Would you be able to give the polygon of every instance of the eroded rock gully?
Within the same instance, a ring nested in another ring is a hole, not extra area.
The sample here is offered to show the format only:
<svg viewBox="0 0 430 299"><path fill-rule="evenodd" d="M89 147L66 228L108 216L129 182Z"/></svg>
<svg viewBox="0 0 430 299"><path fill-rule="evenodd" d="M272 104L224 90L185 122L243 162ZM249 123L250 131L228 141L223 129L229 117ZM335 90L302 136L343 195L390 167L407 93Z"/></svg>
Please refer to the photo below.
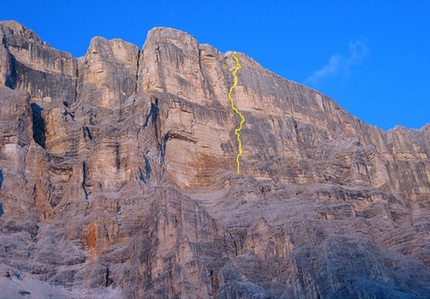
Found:
<svg viewBox="0 0 430 299"><path fill-rule="evenodd" d="M234 132L239 117L230 109L227 95L235 63L229 52L225 55L209 45L201 45L189 34L172 29L156 28L150 31L142 49L121 40L93 39L85 56L77 59L44 43L30 30L15 22L0 22L0 263L0 298L364 298L430 298L430 125L416 131L398 127L386 132L363 123L321 93L277 76L243 54L238 54L242 67L234 94L236 105L246 118L243 134L242 175L236 175L235 157L237 150Z"/></svg>

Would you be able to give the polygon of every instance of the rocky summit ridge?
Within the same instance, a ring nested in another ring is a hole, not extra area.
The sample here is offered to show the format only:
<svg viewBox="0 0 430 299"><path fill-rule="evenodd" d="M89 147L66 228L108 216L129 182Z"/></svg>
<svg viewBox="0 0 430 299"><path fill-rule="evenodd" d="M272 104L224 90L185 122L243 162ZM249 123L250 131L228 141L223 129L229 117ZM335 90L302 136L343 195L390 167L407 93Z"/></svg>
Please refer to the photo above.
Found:
<svg viewBox="0 0 430 299"><path fill-rule="evenodd" d="M398 127L386 132L354 117L325 95L272 73L244 54L236 54L242 67L238 73L239 82L233 93L236 105L246 119L242 133L241 175L236 174L237 143L234 132L240 119L229 106L228 91L233 82L232 72L236 65L231 53L224 54L209 45L200 44L189 34L169 28L153 28L142 49L119 39L93 38L85 56L78 58L48 46L32 31L13 21L2 21L0 25L0 210L0 298L363 298L430 298L430 124L416 131Z"/></svg>

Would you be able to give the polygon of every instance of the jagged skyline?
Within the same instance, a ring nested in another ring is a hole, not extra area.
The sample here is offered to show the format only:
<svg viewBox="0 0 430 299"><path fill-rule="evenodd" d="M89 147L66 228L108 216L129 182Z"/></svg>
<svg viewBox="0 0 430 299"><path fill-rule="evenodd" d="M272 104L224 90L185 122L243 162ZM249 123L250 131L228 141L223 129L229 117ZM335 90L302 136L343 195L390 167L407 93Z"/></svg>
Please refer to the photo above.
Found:
<svg viewBox="0 0 430 299"><path fill-rule="evenodd" d="M125 4L118 1L71 2L4 0L4 4L10 8L0 10L0 20L13 19L34 30L42 39L58 49L70 52L76 57L83 56L93 36L124 39L141 47L146 38L147 31L153 27L160 26L171 27L185 31L195 36L200 43L208 43L223 51L235 50L246 53L267 68L283 77L312 87L331 97L349 112L370 124L386 129L399 125L409 128L419 128L430 121L428 117L430 86L430 2L426 1L317 1L265 1L238 1L235 10L241 21L236 22L228 1L129 1Z"/></svg>

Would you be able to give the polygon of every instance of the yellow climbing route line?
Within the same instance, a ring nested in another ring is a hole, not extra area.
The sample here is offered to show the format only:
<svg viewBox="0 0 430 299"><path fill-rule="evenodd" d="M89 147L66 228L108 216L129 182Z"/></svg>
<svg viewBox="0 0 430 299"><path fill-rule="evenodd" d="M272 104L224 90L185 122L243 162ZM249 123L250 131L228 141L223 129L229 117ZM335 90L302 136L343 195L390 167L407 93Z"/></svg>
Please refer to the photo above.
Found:
<svg viewBox="0 0 430 299"><path fill-rule="evenodd" d="M241 120L239 126L235 131L235 135L237 136L238 146L239 152L236 157L237 169L238 174L240 174L240 163L239 158L242 154L242 147L241 136L239 132L241 131L243 127L243 123L245 122L245 118L243 115L235 106L233 98L231 96L232 93L234 88L236 87L238 82L238 78L236 74L237 72L241 67L241 66L238 59L235 54L237 53L233 51L232 55L236 62L236 69L231 73L234 77L234 82L229 91L228 96L230 100L231 104L231 108L241 117Z"/></svg>

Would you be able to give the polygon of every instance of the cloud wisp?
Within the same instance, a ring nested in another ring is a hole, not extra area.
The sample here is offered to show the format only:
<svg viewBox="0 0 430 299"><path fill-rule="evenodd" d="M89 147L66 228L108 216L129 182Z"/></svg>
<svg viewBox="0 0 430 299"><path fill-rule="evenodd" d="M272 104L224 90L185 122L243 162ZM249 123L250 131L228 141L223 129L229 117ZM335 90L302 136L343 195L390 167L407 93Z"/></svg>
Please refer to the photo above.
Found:
<svg viewBox="0 0 430 299"><path fill-rule="evenodd" d="M361 64L364 59L368 56L369 52L367 45L367 39L361 38L355 41L351 41L349 44L349 54L347 57L337 54L331 56L328 63L321 69L316 71L309 77L305 80L304 84L309 85L315 87L321 86L324 80L335 76L339 74L343 74L349 77L351 68L354 66Z"/></svg>

